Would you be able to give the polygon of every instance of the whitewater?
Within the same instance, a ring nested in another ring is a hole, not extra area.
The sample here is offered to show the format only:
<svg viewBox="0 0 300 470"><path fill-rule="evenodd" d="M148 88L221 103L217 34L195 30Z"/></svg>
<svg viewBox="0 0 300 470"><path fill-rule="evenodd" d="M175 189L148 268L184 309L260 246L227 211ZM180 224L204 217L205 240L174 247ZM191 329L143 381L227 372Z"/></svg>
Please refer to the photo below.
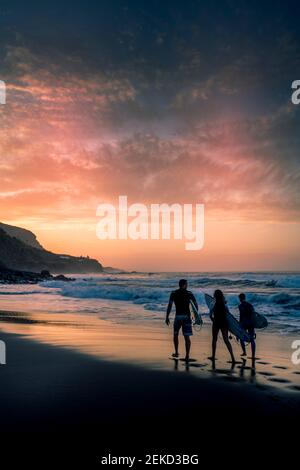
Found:
<svg viewBox="0 0 300 470"><path fill-rule="evenodd" d="M205 322L210 322L204 300L204 292L212 294L217 287L224 291L230 311L238 318L238 296L239 292L245 292L249 301L254 305L256 311L265 315L269 321L268 331L283 334L296 334L300 332L300 273L260 273L222 273L123 273L111 275L106 274L81 276L77 275L74 282L49 281L34 285L10 285L0 284L0 310L7 310L31 312L75 313L95 315L102 319L122 323L131 322L156 325L163 321L170 292L177 287L179 278L186 278L189 282L189 289L193 291L198 301Z"/></svg>

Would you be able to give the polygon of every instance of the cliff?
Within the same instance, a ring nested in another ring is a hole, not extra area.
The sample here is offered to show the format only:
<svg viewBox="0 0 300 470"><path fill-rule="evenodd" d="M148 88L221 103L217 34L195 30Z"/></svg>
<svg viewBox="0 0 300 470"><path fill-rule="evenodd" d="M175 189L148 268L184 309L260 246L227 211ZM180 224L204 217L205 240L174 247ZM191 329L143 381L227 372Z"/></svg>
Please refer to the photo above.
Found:
<svg viewBox="0 0 300 470"><path fill-rule="evenodd" d="M10 269L15 270L39 272L45 270L55 273L76 273L81 274L94 273L98 273L103 271L102 265L97 260L83 257L77 257L64 254L56 254L46 250L39 244L34 234L26 230L11 226L6 226L10 229L5 229L0 228L0 263ZM12 236L8 234L8 230L18 235Z"/></svg>
<svg viewBox="0 0 300 470"><path fill-rule="evenodd" d="M35 234L30 231L26 229L10 225L5 224L0 222L0 229L4 230L9 236L14 237L28 245L35 248L42 249L43 249L42 245L39 243L37 239Z"/></svg>

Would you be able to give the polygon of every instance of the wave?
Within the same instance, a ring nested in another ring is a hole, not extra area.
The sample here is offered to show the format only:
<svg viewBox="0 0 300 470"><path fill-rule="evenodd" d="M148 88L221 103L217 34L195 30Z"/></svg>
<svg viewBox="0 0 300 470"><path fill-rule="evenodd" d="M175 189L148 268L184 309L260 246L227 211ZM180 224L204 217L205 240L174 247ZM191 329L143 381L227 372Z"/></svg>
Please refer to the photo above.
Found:
<svg viewBox="0 0 300 470"><path fill-rule="evenodd" d="M79 298L94 298L125 301L131 301L135 303L142 303L155 302L165 300L168 296L167 292L162 289L151 289L144 287L130 287L114 285L80 285L75 283L72 285L65 286L61 288L61 293L63 296Z"/></svg>
<svg viewBox="0 0 300 470"><path fill-rule="evenodd" d="M220 278L213 278L203 277L205 278L200 278L193 284L200 286L215 286L224 287L229 286L234 287L232 286L241 287L255 287L262 286L271 287L276 285L276 280L266 280L244 279Z"/></svg>
<svg viewBox="0 0 300 470"><path fill-rule="evenodd" d="M230 310L234 315L238 316L238 294L243 290L246 294L248 299L259 313L266 315L275 328L284 327L298 327L300 332L300 275L293 273L203 273L148 273L127 274L106 274L85 277L77 276L74 282L66 283L62 281L45 281L36 286L28 285L0 285L1 303L8 295L10 303L14 296L22 307L28 302L28 296L35 296L36 304L40 306L46 311L59 310L82 312L87 314L91 312L99 312L104 308L108 319L110 317L105 300L128 303L128 308L124 305L119 305L121 312L126 311L125 318L129 316L130 304L136 304L143 307L138 310L141 319L158 318L161 322L162 314L166 308L170 292L176 288L180 278L187 278L189 282L189 287L194 293L199 303L201 312L208 313L204 298L204 292L212 294L217 287L223 289L227 299ZM119 318L118 307L115 303L111 307L114 312L114 316Z"/></svg>
<svg viewBox="0 0 300 470"><path fill-rule="evenodd" d="M296 275L292 275L291 277L287 277L279 279L276 283L277 288L278 287L289 288L300 288L300 276Z"/></svg>
<svg viewBox="0 0 300 470"><path fill-rule="evenodd" d="M7 296L26 295L30 295L39 294L42 292L39 290L33 290L31 291L0 291L0 295Z"/></svg>
<svg viewBox="0 0 300 470"><path fill-rule="evenodd" d="M264 303L282 305L286 305L294 302L298 303L300 299L300 296L296 294L295 295L285 292L279 292L281 293L271 294L272 295L264 294L260 294L252 293L248 294L248 300L252 302L253 303Z"/></svg>
<svg viewBox="0 0 300 470"><path fill-rule="evenodd" d="M65 297L70 297L82 299L103 299L123 301L127 301L148 306L147 308L153 310L157 307L167 303L171 289L168 285L158 286L157 282L147 284L143 283L127 282L101 282L98 280L93 280L87 281L81 280L66 284L60 281L52 283L48 283L48 286L59 289L61 295ZM266 293L247 292L247 299L255 305L269 304L286 307L287 306L299 308L300 298L299 294L293 294L285 291L272 294ZM237 293L230 293L226 295L229 306L238 306L238 298ZM200 303L204 304L204 297L203 299L204 289L198 287L193 290ZM234 287L231 283L230 287Z"/></svg>

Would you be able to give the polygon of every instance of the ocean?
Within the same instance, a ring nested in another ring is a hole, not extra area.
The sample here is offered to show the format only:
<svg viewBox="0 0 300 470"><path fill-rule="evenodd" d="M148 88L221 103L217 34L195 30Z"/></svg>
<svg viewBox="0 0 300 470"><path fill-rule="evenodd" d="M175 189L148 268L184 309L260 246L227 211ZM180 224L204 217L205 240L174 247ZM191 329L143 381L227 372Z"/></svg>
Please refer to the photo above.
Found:
<svg viewBox="0 0 300 470"><path fill-rule="evenodd" d="M283 335L300 333L300 273L264 273L260 272L242 273L216 273L126 273L110 275L106 274L81 276L77 275L74 282L49 281L34 285L10 285L0 284L0 309L26 312L73 313L96 315L102 319L120 323L152 324L156 326L164 320L166 307L171 289L176 289L180 278L188 279L190 289L197 298L204 321L209 323L208 310L204 301L204 292L212 294L217 287L224 291L230 311L238 318L238 296L239 292L245 292L249 301L254 305L256 311L265 315L269 321L268 331Z"/></svg>

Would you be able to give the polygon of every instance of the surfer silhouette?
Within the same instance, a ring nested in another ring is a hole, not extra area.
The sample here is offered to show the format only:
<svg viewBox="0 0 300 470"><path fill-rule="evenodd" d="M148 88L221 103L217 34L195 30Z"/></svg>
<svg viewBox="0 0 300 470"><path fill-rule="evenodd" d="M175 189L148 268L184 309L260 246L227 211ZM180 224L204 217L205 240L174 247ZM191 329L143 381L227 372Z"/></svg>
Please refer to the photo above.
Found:
<svg viewBox="0 0 300 470"><path fill-rule="evenodd" d="M210 316L213 323L212 328L212 356L208 358L214 362L216 358L216 350L219 331L221 330L224 342L230 354L232 363L235 364L235 359L230 341L229 340L228 331L229 333L228 326L227 315L228 309L224 295L222 291L218 289L214 292L215 304L213 308L210 313Z"/></svg>
<svg viewBox="0 0 300 470"><path fill-rule="evenodd" d="M187 290L188 282L184 279L179 280L179 289L171 292L167 309L165 322L169 327L170 319L169 319L173 304L174 302L176 310L174 324L174 332L173 339L175 351L172 355L173 358L178 358L179 354L178 350L179 346L179 333L181 329L185 340L185 344L186 354L185 359L188 363L190 359L191 339L189 338L193 335L192 326L192 322L190 310L190 302L193 302L198 311L198 305L193 293Z"/></svg>
<svg viewBox="0 0 300 470"><path fill-rule="evenodd" d="M254 325L255 313L254 308L252 304L246 301L246 296L243 292L239 296L240 303L239 307L240 317L239 321L242 328L249 334L252 354L252 359L255 359L256 346L255 339L255 332ZM240 343L242 348L242 356L247 356L245 342L240 339Z"/></svg>

